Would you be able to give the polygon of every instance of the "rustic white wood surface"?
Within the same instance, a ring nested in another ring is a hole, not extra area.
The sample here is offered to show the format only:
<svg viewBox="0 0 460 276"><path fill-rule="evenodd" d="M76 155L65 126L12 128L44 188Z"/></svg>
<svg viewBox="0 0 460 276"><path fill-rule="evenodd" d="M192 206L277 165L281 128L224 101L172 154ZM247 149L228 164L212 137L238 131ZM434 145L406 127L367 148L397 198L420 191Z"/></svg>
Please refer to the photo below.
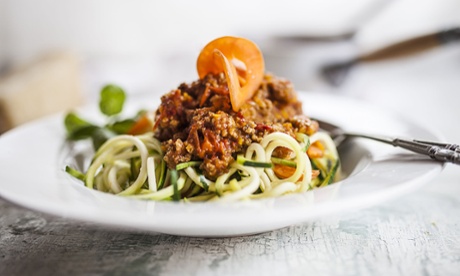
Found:
<svg viewBox="0 0 460 276"><path fill-rule="evenodd" d="M271 232L251 236L217 239L195 238L136 232L127 232L105 228L89 223L84 223L49 216L21 208L0 200L0 275L197 275L460 275L460 168L449 167L448 171L417 192L396 199L387 203L353 213L328 218Z"/></svg>

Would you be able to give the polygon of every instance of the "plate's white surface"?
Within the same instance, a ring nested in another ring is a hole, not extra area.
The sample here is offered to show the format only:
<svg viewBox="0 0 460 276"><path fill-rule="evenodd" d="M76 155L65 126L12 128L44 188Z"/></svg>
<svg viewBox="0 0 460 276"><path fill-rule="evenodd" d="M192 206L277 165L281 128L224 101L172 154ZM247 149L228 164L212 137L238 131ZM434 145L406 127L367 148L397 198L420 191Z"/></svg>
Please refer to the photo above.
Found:
<svg viewBox="0 0 460 276"><path fill-rule="evenodd" d="M427 182L441 172L443 164L385 145L369 141L357 140L362 160L349 177L335 184L300 195L291 195L265 200L230 203L183 203L143 201L123 198L87 189L64 172L67 151L63 121L63 115L57 115L24 125L0 136L0 196L25 207L47 213L79 220L90 221L111 226L190 236L227 236L249 234L272 230L334 214L370 206L412 191L422 184ZM436 140L437 136L427 129L373 106L342 97L312 93L302 93L300 97L304 104L304 112L310 116L329 121L350 130ZM158 100L153 98L130 102L130 108L156 108ZM80 114L85 117L94 116L96 108L92 106L82 110Z"/></svg>

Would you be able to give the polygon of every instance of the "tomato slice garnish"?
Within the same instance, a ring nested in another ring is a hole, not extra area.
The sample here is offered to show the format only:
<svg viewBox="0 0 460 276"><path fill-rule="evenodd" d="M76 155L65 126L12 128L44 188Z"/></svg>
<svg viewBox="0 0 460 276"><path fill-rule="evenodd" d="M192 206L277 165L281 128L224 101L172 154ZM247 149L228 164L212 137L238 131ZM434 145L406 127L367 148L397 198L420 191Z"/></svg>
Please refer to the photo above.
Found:
<svg viewBox="0 0 460 276"><path fill-rule="evenodd" d="M252 97L259 87L263 79L265 68L264 61L262 53L256 44L247 39L238 37L226 36L214 40L207 44L200 53L197 62L197 69L199 77L203 79L208 73L217 74L224 72L228 85L232 109L237 112L245 102L252 98Z"/></svg>

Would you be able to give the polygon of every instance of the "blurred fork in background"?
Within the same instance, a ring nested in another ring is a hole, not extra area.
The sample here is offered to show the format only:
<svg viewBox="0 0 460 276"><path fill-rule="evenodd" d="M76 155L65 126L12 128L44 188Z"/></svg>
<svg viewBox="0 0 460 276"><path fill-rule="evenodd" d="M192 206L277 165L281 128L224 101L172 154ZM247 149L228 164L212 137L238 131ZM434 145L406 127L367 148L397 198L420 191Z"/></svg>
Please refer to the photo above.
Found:
<svg viewBox="0 0 460 276"><path fill-rule="evenodd" d="M361 63L368 62L374 62L410 56L416 54L456 41L460 41L460 27L450 29L413 38L382 48L373 52L361 55L354 58L326 65L321 70L322 75L328 83L334 86L338 86L343 83L350 69Z"/></svg>

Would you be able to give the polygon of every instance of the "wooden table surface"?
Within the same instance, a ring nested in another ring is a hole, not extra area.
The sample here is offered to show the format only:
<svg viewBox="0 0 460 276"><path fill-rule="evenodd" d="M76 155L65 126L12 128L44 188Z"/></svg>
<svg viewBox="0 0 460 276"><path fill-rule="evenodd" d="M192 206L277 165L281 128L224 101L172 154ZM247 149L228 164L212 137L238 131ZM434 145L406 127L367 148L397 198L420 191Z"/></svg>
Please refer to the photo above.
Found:
<svg viewBox="0 0 460 276"><path fill-rule="evenodd" d="M443 174L418 191L398 198L386 203L356 212L327 218L266 233L249 236L226 238L193 238L141 232L130 232L104 228L91 223L78 222L63 218L54 217L19 207L0 199L0 275L300 275L460 275L460 169L452 165L447 167Z"/></svg>

